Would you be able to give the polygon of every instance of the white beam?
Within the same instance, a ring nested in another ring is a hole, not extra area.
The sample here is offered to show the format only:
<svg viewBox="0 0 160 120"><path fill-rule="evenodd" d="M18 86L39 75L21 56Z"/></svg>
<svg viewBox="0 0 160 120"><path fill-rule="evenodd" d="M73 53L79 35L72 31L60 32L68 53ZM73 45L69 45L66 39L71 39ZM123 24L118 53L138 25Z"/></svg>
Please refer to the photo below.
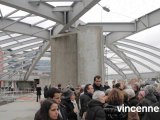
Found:
<svg viewBox="0 0 160 120"><path fill-rule="evenodd" d="M43 39L47 39L48 41L49 37L49 31L47 30L43 30L42 28L34 26L31 27L30 25L25 23L17 22L11 26L7 27L8 28L3 29L4 26L8 25L14 22L14 20L5 19L1 19L3 20L0 20L0 30L2 29L4 30L2 31L11 32L17 33L33 36L38 37ZM32 34L35 33L38 32L37 34ZM42 32L39 32L40 31Z"/></svg>
<svg viewBox="0 0 160 120"><path fill-rule="evenodd" d="M9 72L2 74L0 74L0 79L7 75L17 72L24 67L30 65L31 63L31 61L27 62L29 63L22 64L24 65L18 67L14 69L9 69L8 68Z"/></svg>
<svg viewBox="0 0 160 120"><path fill-rule="evenodd" d="M59 23L63 24L63 14L59 12L53 13L52 11L53 7L47 4L43 3L40 4L42 5L37 6L33 5L29 2L27 1L29 0L0 0L0 4L2 4L18 9L28 12L32 14L34 14L48 19Z"/></svg>
<svg viewBox="0 0 160 120"><path fill-rule="evenodd" d="M148 58L133 52L120 48L117 48L118 51L124 52L128 54L136 56L145 60L159 67L160 67L160 64L155 62L152 60Z"/></svg>
<svg viewBox="0 0 160 120"><path fill-rule="evenodd" d="M56 6L58 7L54 7L52 11L55 12L63 12L66 11L64 12L68 11L72 11L73 10L72 7L66 6Z"/></svg>
<svg viewBox="0 0 160 120"><path fill-rule="evenodd" d="M5 39L0 41L0 44L5 44L11 42L16 41L20 40L19 41L27 38L31 38L29 37L31 36L21 35L16 37ZM13 38L14 38L14 39L13 40Z"/></svg>
<svg viewBox="0 0 160 120"><path fill-rule="evenodd" d="M40 50L33 61L32 61L31 65L26 73L24 77L24 80L28 80L29 76L37 63L41 57L42 57L45 52L50 46L50 41L46 41L48 42L45 42L41 48L40 49Z"/></svg>
<svg viewBox="0 0 160 120"><path fill-rule="evenodd" d="M17 9L13 11L4 16L3 19L8 17L13 14L19 11L19 9L18 11Z"/></svg>
<svg viewBox="0 0 160 120"><path fill-rule="evenodd" d="M27 56L34 56L37 52L39 50L34 50L36 51L31 51L20 55L14 56L16 57L9 58L0 62L0 64L4 64L10 62L14 60L18 60L19 58L23 57L27 58Z"/></svg>
<svg viewBox="0 0 160 120"><path fill-rule="evenodd" d="M155 47L144 43L139 42L132 40L126 39L121 40L128 43L130 43L135 44L141 46L154 50L160 52L160 48Z"/></svg>
<svg viewBox="0 0 160 120"><path fill-rule="evenodd" d="M13 25L17 22L19 22L24 19L31 16L32 14L30 14L30 13L26 15L21 17L17 20L15 20L9 24L5 25L2 27L1 26L1 30L3 30L8 27Z"/></svg>
<svg viewBox="0 0 160 120"><path fill-rule="evenodd" d="M135 32L136 31L135 27L135 23L89 23L85 25L90 26L101 26L103 28L103 32Z"/></svg>
<svg viewBox="0 0 160 120"><path fill-rule="evenodd" d="M66 24L60 32L64 32L66 30L75 22L83 15L91 8L99 2L101 0L82 0L82 2L79 2L77 3L73 6L73 10L68 12L68 15L66 17Z"/></svg>
<svg viewBox="0 0 160 120"><path fill-rule="evenodd" d="M9 36L4 32L0 32L0 37L5 36ZM15 33L7 32L9 34L13 34Z"/></svg>
<svg viewBox="0 0 160 120"><path fill-rule="evenodd" d="M43 19L43 20L37 22L31 25L31 26L35 26L43 22L47 21L47 19Z"/></svg>
<svg viewBox="0 0 160 120"><path fill-rule="evenodd" d="M139 64L150 70L152 72L156 72L156 71L147 65L137 60L130 57L128 57L130 60Z"/></svg>
<svg viewBox="0 0 160 120"><path fill-rule="evenodd" d="M107 45L107 47L115 53L118 55L116 56L119 56L129 67L135 74L138 78L141 78L140 74L134 65L127 57L123 52L117 50L118 47L114 45Z"/></svg>
<svg viewBox="0 0 160 120"><path fill-rule="evenodd" d="M119 46L122 46L128 48L139 51L143 53L145 53L152 56L157 58L160 59L160 55L154 54L156 53L151 52L148 50L141 49L141 48L130 45L118 42L113 43Z"/></svg>
<svg viewBox="0 0 160 120"><path fill-rule="evenodd" d="M107 34L106 40L106 44L110 44L114 42L129 36L133 34L135 34L139 32L155 26L160 24L160 16L159 18L160 14L160 9L158 9L141 17L136 20L135 23L136 29L135 27L136 32L114 32L108 35Z"/></svg>
<svg viewBox="0 0 160 120"><path fill-rule="evenodd" d="M157 72L151 72L141 73L141 75L144 80L148 80L148 79L152 80L150 79L155 78L159 76L160 74L159 75L160 71ZM120 79L120 75L118 74L112 74L108 75L108 78L113 80L114 79L120 80L118 79ZM132 74L126 74L126 75L128 79L132 79L135 78L135 75L131 73Z"/></svg>
<svg viewBox="0 0 160 120"><path fill-rule="evenodd" d="M115 64L109 59L105 56L104 57L104 62L107 64L113 69L120 75L121 75L123 79L126 79L126 76L119 67Z"/></svg>
<svg viewBox="0 0 160 120"><path fill-rule="evenodd" d="M44 40L40 39L35 38L37 39L26 40L28 41L19 42L15 44L10 45L8 46L2 47L2 51L3 49L4 51L8 49L11 49L17 47L21 47L19 46L25 45L36 42L42 41Z"/></svg>
<svg viewBox="0 0 160 120"><path fill-rule="evenodd" d="M15 62L3 67L2 70L4 70L8 68L17 64L22 64L22 62L26 61L24 62L28 61L32 61L30 59L34 58L34 56L31 57L27 58L29 57L19 60L18 60Z"/></svg>
<svg viewBox="0 0 160 120"><path fill-rule="evenodd" d="M36 44L25 47L15 50L14 50L11 52L9 52L5 54L3 54L3 57L9 56L13 54L17 53L30 49L41 46L42 44L43 46L43 43L40 43Z"/></svg>

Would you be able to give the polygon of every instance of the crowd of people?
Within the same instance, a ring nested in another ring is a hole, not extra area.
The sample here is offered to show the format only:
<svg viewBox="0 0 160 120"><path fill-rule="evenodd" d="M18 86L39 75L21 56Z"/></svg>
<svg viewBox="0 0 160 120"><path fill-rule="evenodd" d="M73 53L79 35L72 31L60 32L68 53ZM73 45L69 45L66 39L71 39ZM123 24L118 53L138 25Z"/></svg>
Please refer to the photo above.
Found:
<svg viewBox="0 0 160 120"><path fill-rule="evenodd" d="M159 120L160 118L160 111L158 112L139 112L135 110L134 112L130 111L120 111L119 112L118 107L125 106L133 107L141 106L139 107L147 106L145 107L152 106L156 106L160 108L160 94L159 87L157 84L153 85L145 84L135 83L130 87L127 85L120 83L115 83L115 81L113 81L112 86L109 86L107 82L103 87L102 84L102 80L101 76L98 75L94 77L93 84L87 84L83 86L75 88L69 87L65 88L61 88L61 87L60 83L56 89L56 87L44 88L44 95L45 99L41 101L41 106L39 110L35 113L35 117L34 120Z"/></svg>

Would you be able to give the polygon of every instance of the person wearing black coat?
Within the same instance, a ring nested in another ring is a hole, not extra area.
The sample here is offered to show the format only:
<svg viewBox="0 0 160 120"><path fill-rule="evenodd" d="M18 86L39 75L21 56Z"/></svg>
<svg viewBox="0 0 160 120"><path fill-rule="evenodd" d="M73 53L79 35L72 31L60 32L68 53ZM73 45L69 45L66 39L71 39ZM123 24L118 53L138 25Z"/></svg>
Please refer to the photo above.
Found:
<svg viewBox="0 0 160 120"><path fill-rule="evenodd" d="M153 111L155 112L146 112L143 118L141 119L144 120L159 120L160 118L160 99L159 102L156 103L151 106L154 107L159 107L159 112Z"/></svg>
<svg viewBox="0 0 160 120"><path fill-rule="evenodd" d="M44 88L44 98L47 98L48 96L48 87L46 85Z"/></svg>
<svg viewBox="0 0 160 120"><path fill-rule="evenodd" d="M95 92L94 92L93 96L93 100L91 100L88 104L88 108L85 119L88 120L106 120L106 116L105 112L103 108L103 106L105 102L105 93L102 91L97 91Z"/></svg>
<svg viewBox="0 0 160 120"><path fill-rule="evenodd" d="M104 91L105 90L101 83L102 81L102 80L101 76L98 75L94 77L94 81L93 85L94 91L101 90L99 91Z"/></svg>
<svg viewBox="0 0 160 120"><path fill-rule="evenodd" d="M65 106L67 114L67 119L70 120L77 120L77 113L76 115L77 111L76 112L73 104L71 101L71 96L75 94L74 93L72 90L68 89L67 89L65 90L64 90L62 95L62 99L61 103Z"/></svg>
<svg viewBox="0 0 160 120"><path fill-rule="evenodd" d="M36 92L37 96L37 101L36 99L37 102L40 101L41 97L41 88L38 84L37 86L36 89L37 94Z"/></svg>
<svg viewBox="0 0 160 120"><path fill-rule="evenodd" d="M104 108L106 115L106 119L109 120L127 120L127 116L128 118L127 114L128 114L127 112L119 111L118 112L118 107L122 107L122 106L124 103L124 93L120 90L116 88L113 88L111 92L110 92L108 96L107 103Z"/></svg>
<svg viewBox="0 0 160 120"><path fill-rule="evenodd" d="M85 111L86 113L88 105L88 104L91 99L92 99L92 95L94 91L93 86L91 84L87 84L84 88L84 95L83 93L80 97L80 109L81 107L80 112L80 117L82 117Z"/></svg>

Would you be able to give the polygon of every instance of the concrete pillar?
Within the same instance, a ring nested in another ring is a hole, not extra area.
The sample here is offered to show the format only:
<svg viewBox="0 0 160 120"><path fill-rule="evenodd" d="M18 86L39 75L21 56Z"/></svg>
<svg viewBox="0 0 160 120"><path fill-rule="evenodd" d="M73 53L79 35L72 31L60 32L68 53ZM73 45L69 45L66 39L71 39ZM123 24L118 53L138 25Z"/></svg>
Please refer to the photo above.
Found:
<svg viewBox="0 0 160 120"><path fill-rule="evenodd" d="M78 68L78 83L80 84L93 83L93 77L96 75L101 75L103 79L104 78L103 75L103 60L104 52L103 47L102 32L103 34L101 27L96 27L92 26L88 27L87 26L85 27L80 27L78 33Z"/></svg>
<svg viewBox="0 0 160 120"><path fill-rule="evenodd" d="M60 83L64 86L68 85L69 84L73 84L71 85L76 86L77 84L77 34L68 34L70 35L65 35L60 37L54 38L51 42L51 76L51 84L57 86L58 83Z"/></svg>
<svg viewBox="0 0 160 120"><path fill-rule="evenodd" d="M56 84L61 83L64 85L71 84L75 86L79 84L93 83L93 77L96 75L101 75L103 80L104 77L103 72L104 60L103 62L104 55L103 51L102 28L100 27L87 26L83 27L79 27L75 34L67 34L54 38L51 43L51 62L52 68L51 66L52 85L58 85Z"/></svg>

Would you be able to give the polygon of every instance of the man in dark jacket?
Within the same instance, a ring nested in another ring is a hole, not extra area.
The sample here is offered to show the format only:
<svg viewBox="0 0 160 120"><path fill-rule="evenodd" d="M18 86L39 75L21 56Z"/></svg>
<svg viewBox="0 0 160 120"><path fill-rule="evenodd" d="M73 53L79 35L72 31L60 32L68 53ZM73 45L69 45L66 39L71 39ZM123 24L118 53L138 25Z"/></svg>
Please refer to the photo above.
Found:
<svg viewBox="0 0 160 120"><path fill-rule="evenodd" d="M100 91L104 91L104 88L101 83L102 83L102 79L101 76L97 75L94 77L94 82L93 86L95 91L100 90Z"/></svg>
<svg viewBox="0 0 160 120"><path fill-rule="evenodd" d="M87 120L106 120L106 116L105 112L103 108L103 106L105 102L105 93L102 91L96 91L95 93L94 91L93 98L88 104L88 108L87 112L86 117Z"/></svg>
<svg viewBox="0 0 160 120"><path fill-rule="evenodd" d="M160 101L152 105L152 107L156 107L159 108L159 109L155 109L158 111L150 112L146 112L142 120L159 120L160 119Z"/></svg>
<svg viewBox="0 0 160 120"><path fill-rule="evenodd" d="M81 118L83 116L84 112L86 112L88 107L88 103L92 98L92 97L94 90L92 85L91 84L87 84L84 88L84 94L80 96L80 108L81 106L80 114Z"/></svg>
<svg viewBox="0 0 160 120"><path fill-rule="evenodd" d="M37 102L40 101L41 97L41 88L38 84L36 88L37 94Z"/></svg>
<svg viewBox="0 0 160 120"><path fill-rule="evenodd" d="M48 89L47 84L44 88L44 98L47 98L48 97L47 93L48 95Z"/></svg>

